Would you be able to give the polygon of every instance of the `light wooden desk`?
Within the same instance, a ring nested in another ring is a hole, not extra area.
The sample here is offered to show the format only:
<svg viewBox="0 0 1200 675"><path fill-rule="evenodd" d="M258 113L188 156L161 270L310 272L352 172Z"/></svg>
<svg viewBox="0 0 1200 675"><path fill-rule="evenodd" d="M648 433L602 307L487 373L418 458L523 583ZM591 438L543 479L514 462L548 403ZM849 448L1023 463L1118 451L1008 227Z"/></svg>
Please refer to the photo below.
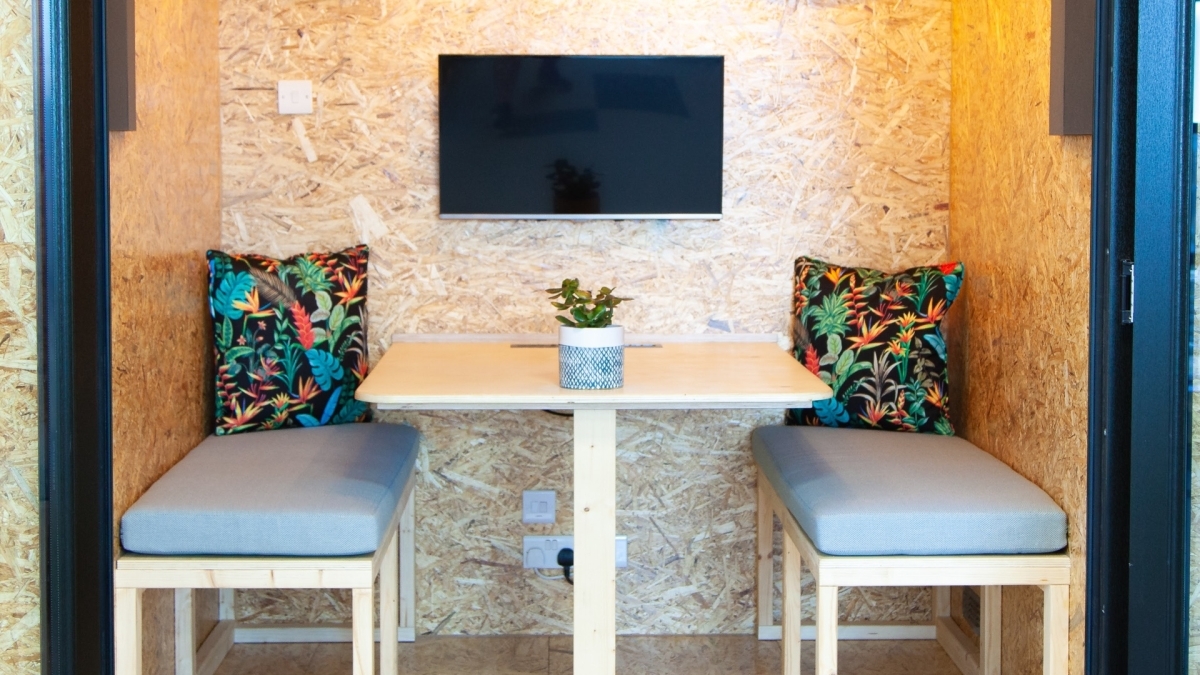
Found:
<svg viewBox="0 0 1200 675"><path fill-rule="evenodd" d="M385 409L436 410L473 409L574 409L574 674L579 675L612 675L615 670L615 533L616 409L708 409L809 407L812 401L831 397L830 389L767 336L756 341L672 342L670 336L630 336L629 343L651 343L657 346L626 348L625 387L611 390L569 390L558 387L557 350L550 345L516 346L510 341L484 342L485 336L449 337L447 342L396 341L358 389L357 398ZM519 342L547 342L551 340L513 337Z"/></svg>

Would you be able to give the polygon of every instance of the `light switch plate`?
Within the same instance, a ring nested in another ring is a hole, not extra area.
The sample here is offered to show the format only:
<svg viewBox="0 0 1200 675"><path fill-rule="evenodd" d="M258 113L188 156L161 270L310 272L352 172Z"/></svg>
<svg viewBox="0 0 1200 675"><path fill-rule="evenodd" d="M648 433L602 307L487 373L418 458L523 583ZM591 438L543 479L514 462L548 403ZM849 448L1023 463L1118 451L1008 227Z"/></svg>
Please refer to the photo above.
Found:
<svg viewBox="0 0 1200 675"><path fill-rule="evenodd" d="M522 518L524 524L551 524L556 522L556 501L555 490L525 490L523 494L523 501Z"/></svg>
<svg viewBox="0 0 1200 675"><path fill-rule="evenodd" d="M278 110L280 114L309 114L313 113L312 92L312 82L308 80L279 80L278 85Z"/></svg>

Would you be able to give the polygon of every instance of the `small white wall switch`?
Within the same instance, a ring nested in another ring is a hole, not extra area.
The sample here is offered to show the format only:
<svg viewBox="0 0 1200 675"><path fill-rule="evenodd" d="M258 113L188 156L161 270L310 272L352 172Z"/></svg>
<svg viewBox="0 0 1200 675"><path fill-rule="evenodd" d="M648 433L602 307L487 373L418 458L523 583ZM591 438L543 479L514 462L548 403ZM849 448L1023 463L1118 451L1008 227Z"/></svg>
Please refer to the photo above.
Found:
<svg viewBox="0 0 1200 675"><path fill-rule="evenodd" d="M313 113L312 92L312 82L308 80L280 80L277 87L278 97L278 110L280 114L309 114Z"/></svg>
<svg viewBox="0 0 1200 675"><path fill-rule="evenodd" d="M529 524L540 523L556 523L556 503L555 490L528 490L523 492L523 523Z"/></svg>

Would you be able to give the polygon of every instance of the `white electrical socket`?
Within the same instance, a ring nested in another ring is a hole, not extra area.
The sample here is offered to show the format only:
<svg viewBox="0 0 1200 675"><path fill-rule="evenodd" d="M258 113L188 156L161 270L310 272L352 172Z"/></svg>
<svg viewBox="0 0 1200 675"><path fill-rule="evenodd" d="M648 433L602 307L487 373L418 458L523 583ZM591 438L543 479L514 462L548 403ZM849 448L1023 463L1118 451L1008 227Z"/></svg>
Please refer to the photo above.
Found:
<svg viewBox="0 0 1200 675"><path fill-rule="evenodd" d="M555 490L525 490L523 494L523 523L527 524L546 523L556 523L556 503Z"/></svg>
<svg viewBox="0 0 1200 675"><path fill-rule="evenodd" d="M277 87L278 101L278 113L283 114L309 114L313 113L312 94L312 82L308 80L280 80Z"/></svg>
<svg viewBox="0 0 1200 675"><path fill-rule="evenodd" d="M564 548L574 548L572 535L547 535L543 536L524 536L523 541L523 567L529 569L545 569L558 568L557 560L558 552ZM619 568L628 567L628 544L626 535L617 535L615 543L616 551L615 566Z"/></svg>

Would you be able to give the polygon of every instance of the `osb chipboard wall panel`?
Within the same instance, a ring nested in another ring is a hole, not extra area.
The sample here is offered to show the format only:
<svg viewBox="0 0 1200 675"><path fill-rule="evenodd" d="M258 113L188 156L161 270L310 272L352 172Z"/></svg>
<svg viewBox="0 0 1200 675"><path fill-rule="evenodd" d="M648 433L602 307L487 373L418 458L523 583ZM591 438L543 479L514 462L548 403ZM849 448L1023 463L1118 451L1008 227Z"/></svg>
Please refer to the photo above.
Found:
<svg viewBox="0 0 1200 675"><path fill-rule="evenodd" d="M997 456L1044 489L1067 512L1069 524L1069 551L1073 560L1070 629L1070 673L1083 673L1084 583L1089 259L1090 137L1051 137L1048 132L1050 0L956 0L954 8L950 254L966 263L967 274L951 347L956 352L963 435ZM1004 589L1004 672L1013 675L1041 672L1041 591L1034 588Z"/></svg>
<svg viewBox="0 0 1200 675"><path fill-rule="evenodd" d="M217 1L169 1L136 3L137 131L110 134L110 162L112 239L114 516L117 527L124 512L151 484L208 434L211 424L211 343L207 312L205 250L219 246L220 150L217 62ZM169 590L146 594L146 673L173 673L173 596Z"/></svg>
<svg viewBox="0 0 1200 675"><path fill-rule="evenodd" d="M847 2L587 0L565 4L542 0L342 1L221 0L223 243L229 249L282 255L367 241L372 247L370 340L377 358L394 332L549 332L556 324L540 290L570 275L590 284L612 283L637 301L622 306L621 322L634 332L783 332L789 311L791 262L800 253L891 269L943 259L948 221L949 0ZM712 222L447 222L438 220L436 58L439 53L720 54L726 57L724 219ZM563 500L556 532L570 532L569 422L540 413L457 413L406 416L426 434L417 491L420 630L447 633L566 632L570 604L563 586L520 571L520 535L540 531L520 524L519 489L554 488ZM779 410L760 413L644 413L621 415L621 531L630 536L631 568L619 574L622 632L751 632L753 625L753 478L747 440L753 425L779 421ZM334 593L243 594L239 614L253 621L344 619L344 598ZM847 596L847 615L885 620L928 619L927 593L915 591L854 591ZM284 118L275 113L276 80L312 79L316 98L314 115Z"/></svg>
<svg viewBox="0 0 1200 675"><path fill-rule="evenodd" d="M0 674L40 673L38 441L36 370L35 200L32 39L31 3L23 0L0 0L0 205L0 430L0 562Z"/></svg>

